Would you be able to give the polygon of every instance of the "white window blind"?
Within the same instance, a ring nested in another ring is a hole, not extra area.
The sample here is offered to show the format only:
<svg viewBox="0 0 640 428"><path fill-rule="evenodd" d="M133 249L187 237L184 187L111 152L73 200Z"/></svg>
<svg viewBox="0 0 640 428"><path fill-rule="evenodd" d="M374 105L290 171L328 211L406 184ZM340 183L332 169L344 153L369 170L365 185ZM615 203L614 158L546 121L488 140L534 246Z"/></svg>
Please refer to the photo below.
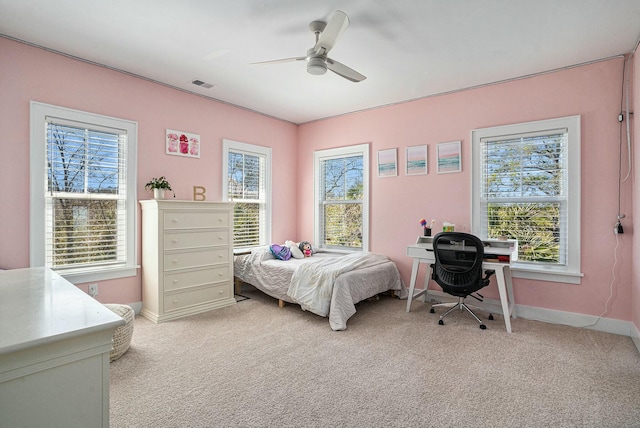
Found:
<svg viewBox="0 0 640 428"><path fill-rule="evenodd" d="M137 122L30 101L30 266L49 266L74 284L136 276L137 272L136 257L136 219Z"/></svg>
<svg viewBox="0 0 640 428"><path fill-rule="evenodd" d="M324 245L328 247L344 247L362 249L362 215L363 193L362 173L363 169L362 156L352 156L348 157L329 159L321 161L323 184L321 197L323 208L323 221L321 225L322 240Z"/></svg>
<svg viewBox="0 0 640 428"><path fill-rule="evenodd" d="M552 263L562 265L566 265L567 215L567 129L560 129L542 133L520 136L512 136L496 140L489 138L481 139L483 172L482 177L481 211L483 230L483 234L491 238L507 237L519 240L519 262Z"/></svg>
<svg viewBox="0 0 640 428"><path fill-rule="evenodd" d="M224 181L223 191L227 200L235 202L234 211L234 250L239 251L262 245L267 245L270 238L269 212L270 178L270 149L261 148L247 144L223 140L223 151L226 155L227 162L223 169Z"/></svg>
<svg viewBox="0 0 640 428"><path fill-rule="evenodd" d="M45 264L55 269L73 268L102 265L125 265L127 258L126 228L127 224L126 197L126 149L127 131L83 124L56 118L46 117L47 169L45 200Z"/></svg>
<svg viewBox="0 0 640 428"><path fill-rule="evenodd" d="M580 121L578 116L476 130L472 131L473 149L473 231L482 237L498 239L504 237L518 240L518 260L513 267L524 272L521 277L558 280L564 282L572 282L579 276L580 260ZM562 279L558 274L567 275Z"/></svg>
<svg viewBox="0 0 640 428"><path fill-rule="evenodd" d="M332 249L338 249L354 251L368 251L368 144L354 147L319 151L314 154L316 174L316 246Z"/></svg>

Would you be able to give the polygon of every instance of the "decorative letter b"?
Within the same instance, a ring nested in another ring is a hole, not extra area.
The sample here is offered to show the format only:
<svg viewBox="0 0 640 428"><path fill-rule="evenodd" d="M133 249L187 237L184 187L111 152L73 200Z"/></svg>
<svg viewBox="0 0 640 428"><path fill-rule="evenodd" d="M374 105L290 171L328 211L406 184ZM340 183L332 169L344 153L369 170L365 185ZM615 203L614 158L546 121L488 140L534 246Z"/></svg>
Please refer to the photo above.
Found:
<svg viewBox="0 0 640 428"><path fill-rule="evenodd" d="M193 200L196 201L205 201L206 199L205 192L206 194L206 188L202 186L193 186Z"/></svg>

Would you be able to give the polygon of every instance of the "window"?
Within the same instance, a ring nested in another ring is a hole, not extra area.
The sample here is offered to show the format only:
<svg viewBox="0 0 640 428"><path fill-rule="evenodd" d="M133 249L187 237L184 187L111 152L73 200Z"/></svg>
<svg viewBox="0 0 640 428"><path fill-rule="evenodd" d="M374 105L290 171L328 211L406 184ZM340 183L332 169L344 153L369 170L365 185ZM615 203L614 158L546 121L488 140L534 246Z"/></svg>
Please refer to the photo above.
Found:
<svg viewBox="0 0 640 428"><path fill-rule="evenodd" d="M78 283L136 275L135 248L137 123L40 103L31 102L31 239L30 248L31 266L47 266L74 282Z"/></svg>
<svg viewBox="0 0 640 428"><path fill-rule="evenodd" d="M514 276L536 279L575 283L580 281L580 116L481 129L472 131L473 149L473 232L484 238L495 238L506 237L518 240L518 261L514 265Z"/></svg>
<svg viewBox="0 0 640 428"><path fill-rule="evenodd" d="M315 190L315 245L322 248L350 251L368 251L368 238L369 160L369 144L314 152Z"/></svg>
<svg viewBox="0 0 640 428"><path fill-rule="evenodd" d="M271 186L271 149L253 145L227 140L223 140L223 168L223 194L226 200L235 202L234 213L234 251L238 252L247 250L253 247L269 244L271 239L271 202L270 198Z"/></svg>

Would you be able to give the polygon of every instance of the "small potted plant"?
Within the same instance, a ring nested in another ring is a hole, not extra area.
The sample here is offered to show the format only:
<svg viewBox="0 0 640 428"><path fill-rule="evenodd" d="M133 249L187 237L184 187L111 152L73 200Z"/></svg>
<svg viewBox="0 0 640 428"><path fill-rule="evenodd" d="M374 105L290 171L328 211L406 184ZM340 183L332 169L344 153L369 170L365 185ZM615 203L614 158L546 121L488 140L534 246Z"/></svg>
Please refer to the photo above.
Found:
<svg viewBox="0 0 640 428"><path fill-rule="evenodd" d="M172 192L175 199L175 193L172 188L170 184L164 176L157 178L153 178L145 184L145 190L152 190L154 194L154 199L164 199L164 194L167 190Z"/></svg>

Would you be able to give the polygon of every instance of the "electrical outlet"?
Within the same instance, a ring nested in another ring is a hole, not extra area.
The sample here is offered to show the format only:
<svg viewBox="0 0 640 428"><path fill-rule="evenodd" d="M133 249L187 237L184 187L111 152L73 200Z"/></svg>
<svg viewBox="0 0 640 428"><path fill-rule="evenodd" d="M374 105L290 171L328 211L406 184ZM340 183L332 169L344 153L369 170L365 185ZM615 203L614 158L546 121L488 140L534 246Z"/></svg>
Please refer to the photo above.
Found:
<svg viewBox="0 0 640 428"><path fill-rule="evenodd" d="M98 296L98 284L96 283L92 283L94 284L89 284L88 290L88 294L94 298Z"/></svg>

